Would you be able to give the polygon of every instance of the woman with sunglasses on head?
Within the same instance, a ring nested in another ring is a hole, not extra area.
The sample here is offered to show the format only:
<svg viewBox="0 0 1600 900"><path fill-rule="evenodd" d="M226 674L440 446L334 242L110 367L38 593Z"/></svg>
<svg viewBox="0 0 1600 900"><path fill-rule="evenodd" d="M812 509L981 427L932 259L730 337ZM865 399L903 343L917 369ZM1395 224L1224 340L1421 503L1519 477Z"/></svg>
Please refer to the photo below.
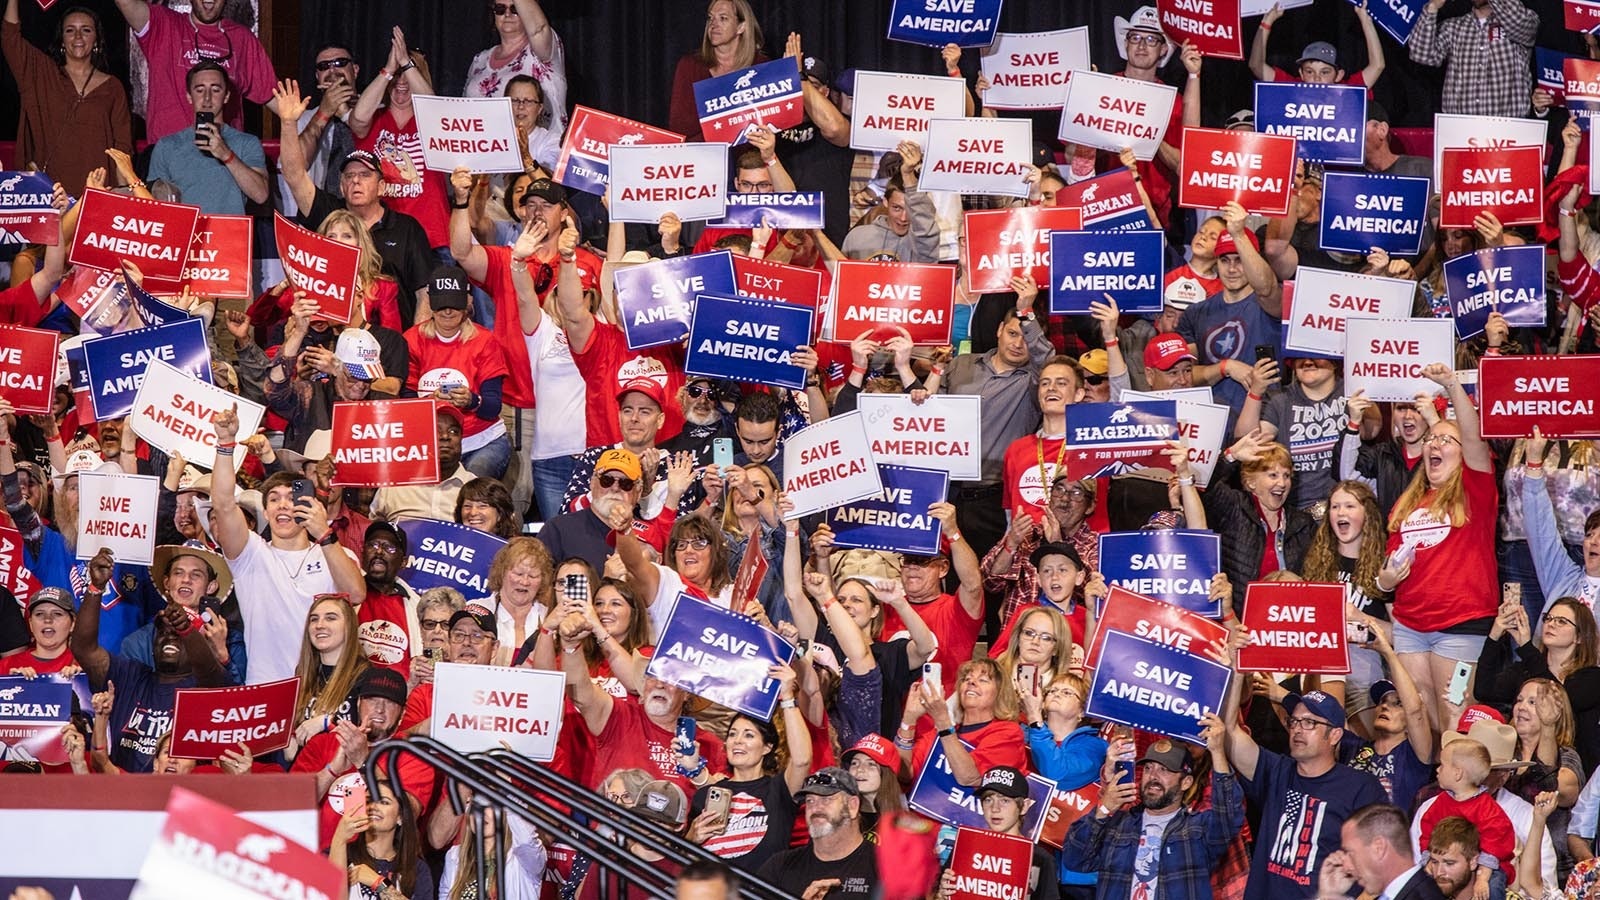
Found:
<svg viewBox="0 0 1600 900"><path fill-rule="evenodd" d="M647 598L653 641L665 625L681 592L728 609L732 602L732 581L727 562L727 545L717 525L706 516L694 515L676 520L667 536L662 565L649 560L644 542L635 534L633 510L617 506L610 523L615 536L616 550L626 568L629 579L642 598Z"/></svg>
<svg viewBox="0 0 1600 900"><path fill-rule="evenodd" d="M491 0L487 6L493 17L498 43L476 55L469 66L462 96L478 98L501 96L517 76L531 77L538 83L543 109L540 117L549 116L544 127L557 136L563 132L567 119L565 107L568 88L563 43L537 0Z"/></svg>
<svg viewBox="0 0 1600 900"><path fill-rule="evenodd" d="M1042 688L1022 692L1020 696L1029 755L1035 771L1056 782L1058 790L1073 791L1098 781L1108 746L1097 729L1083 724L1088 684L1081 675L1061 671L1048 681L1041 681ZM1081 885L1091 891L1096 879L1095 874L1073 871L1062 864L1057 874L1061 885Z"/></svg>

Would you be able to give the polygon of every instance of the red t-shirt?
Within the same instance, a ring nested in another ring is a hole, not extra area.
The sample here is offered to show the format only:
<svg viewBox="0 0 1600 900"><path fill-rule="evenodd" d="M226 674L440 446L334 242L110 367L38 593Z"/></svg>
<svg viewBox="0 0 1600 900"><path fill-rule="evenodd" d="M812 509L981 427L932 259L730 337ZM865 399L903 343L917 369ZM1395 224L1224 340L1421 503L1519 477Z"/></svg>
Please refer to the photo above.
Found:
<svg viewBox="0 0 1600 900"><path fill-rule="evenodd" d="M1200 284L1207 298L1224 290L1219 276L1208 277L1199 275L1189 262L1184 264L1168 271L1163 282L1163 288L1169 287L1176 281L1182 278L1192 279Z"/></svg>
<svg viewBox="0 0 1600 900"><path fill-rule="evenodd" d="M1047 513L1048 490L1055 477L1057 459L1065 467L1064 436L1046 437L1042 442L1044 476L1041 478L1040 463L1041 439L1036 435L1027 435L1012 442L1008 447L1003 458L1003 473L1002 477L1004 508L1010 514L1021 505L1038 520Z"/></svg>
<svg viewBox="0 0 1600 900"><path fill-rule="evenodd" d="M392 669L408 676L411 657L410 638L406 607L407 598L401 595L380 593L370 590L358 611L359 637L364 654L372 664Z"/></svg>
<svg viewBox="0 0 1600 900"><path fill-rule="evenodd" d="M536 394L532 379L531 363L521 323L518 301L510 272L511 248L502 246L485 246L487 268L483 281L476 283L492 297L495 310L495 335L501 346L509 371L504 384L503 397L507 405L524 409L532 408L536 402ZM602 263L596 255L585 249L577 248L575 261L580 271L580 281L585 291L599 291ZM540 298L542 303L558 283L561 267L565 264L558 258L550 262L551 274L549 284ZM537 287L541 263L534 261L529 263Z"/></svg>
<svg viewBox="0 0 1600 900"><path fill-rule="evenodd" d="M52 675L58 673L65 668L76 664L70 648L65 648L61 654L52 659L46 660L36 657L30 648L0 658L0 676L8 676L15 668L32 668L37 675Z"/></svg>
<svg viewBox="0 0 1600 900"><path fill-rule="evenodd" d="M1298 78L1296 74L1281 68L1273 67L1271 82L1286 82L1303 83L1302 79ZM1352 86L1367 87L1362 70L1357 70L1337 84ZM1369 98L1373 95L1369 87L1367 93Z"/></svg>
<svg viewBox="0 0 1600 900"><path fill-rule="evenodd" d="M1429 490L1419 507L1403 522L1399 532L1390 534L1386 550L1391 554L1403 541L1415 545L1416 551L1408 577L1397 586L1392 610L1395 620L1416 631L1429 633L1441 631L1466 621L1495 615L1499 601L1499 584L1495 548L1495 538L1499 499L1493 472L1476 471L1463 463L1462 478L1469 520L1462 524L1436 520L1425 507L1436 493Z"/></svg>
<svg viewBox="0 0 1600 900"><path fill-rule="evenodd" d="M475 391L492 378L506 376L508 371L500 343L491 332L479 327L470 339L460 335L448 342L422 334L420 325L405 332L411 363L406 385L407 389L426 396L441 386L464 385ZM467 440L500 422L498 415L492 420L486 420L467 410L464 414L463 440Z"/></svg>
<svg viewBox="0 0 1600 900"><path fill-rule="evenodd" d="M1011 635L1023 617L1029 612L1044 605L1036 600L1018 607L1004 624L1000 633L989 646L991 657L997 658L1008 648ZM1074 643L1082 644L1086 633L1086 607L1082 602L1074 603L1073 610L1065 616L1071 629L1071 636ZM1058 658L1063 661L1061 668L1065 670L1066 662L1070 657L1070 648L1057 648Z"/></svg>
<svg viewBox="0 0 1600 900"><path fill-rule="evenodd" d="M685 381L681 363L682 350L678 345L660 346L634 352L628 348L625 335L620 326L596 321L586 347L571 347L573 362L586 383L586 402L587 442L590 447L621 443L617 394L621 385L637 377L649 377L664 380L666 420L657 437L658 444L678 435L683 423L681 408L672 399Z"/></svg>
<svg viewBox="0 0 1600 900"><path fill-rule="evenodd" d="M419 723L427 721L431 717L434 683L430 681L414 686L408 696L406 705L396 730L397 734L404 733Z"/></svg>
<svg viewBox="0 0 1600 900"><path fill-rule="evenodd" d="M371 152L378 157L382 170L383 185L381 195L386 206L397 212L412 216L421 224L432 247L448 246L449 240L446 180L442 172L427 171L415 116L402 126L397 123L391 109L384 108L374 117L367 136L356 140L357 148Z"/></svg>
<svg viewBox="0 0 1600 900"><path fill-rule="evenodd" d="M970 616L962 605L957 595L945 593L926 603L913 604L915 610L938 640L939 650L936 658L941 662L941 675L945 692L948 696L954 688L956 672L960 664L972 658L982 623L982 615ZM887 641L906 628L894 608L885 607L883 633Z"/></svg>
<svg viewBox="0 0 1600 900"><path fill-rule="evenodd" d="M1480 850L1497 858L1509 879L1515 876L1514 862L1517 839L1513 826L1507 814L1491 792L1483 791L1465 801L1458 801L1448 792L1441 793L1421 812L1420 837L1422 852L1426 852L1434 828L1447 817L1457 816L1467 819L1478 831L1480 838Z"/></svg>
<svg viewBox="0 0 1600 900"><path fill-rule="evenodd" d="M318 833L319 849L328 847L338 823L344 812L345 799L352 789L364 785L364 780L356 768L348 767L340 772L318 805ZM414 797L421 807L420 820L432 810L436 773L432 766L409 754L400 754L397 768L404 792ZM335 733L330 731L314 735L299 752L290 768L293 773L317 773L330 764L339 753L339 745ZM387 772L387 767L380 767L380 771Z"/></svg>
<svg viewBox="0 0 1600 900"><path fill-rule="evenodd" d="M972 746L970 753L980 774L995 766L1011 766L1025 773L1031 771L1022 728L1018 722L996 719L978 726L958 726L955 733L964 742ZM936 731L930 728L918 737L913 754L912 773L919 773L931 752L934 741L938 739Z"/></svg>
<svg viewBox="0 0 1600 900"><path fill-rule="evenodd" d="M21 325L31 327L37 324L47 311L46 307L40 304L32 286L31 278L15 286L0 290L0 323Z"/></svg>
<svg viewBox="0 0 1600 900"><path fill-rule="evenodd" d="M671 747L674 734L651 721L638 700L631 698L615 699L604 729L595 737L595 752L590 769L590 786L600 788L599 780L620 768L639 768L676 784L692 797L695 787L687 778L678 773ZM697 745L711 773L726 772L726 758L722 740L703 727L697 730Z"/></svg>

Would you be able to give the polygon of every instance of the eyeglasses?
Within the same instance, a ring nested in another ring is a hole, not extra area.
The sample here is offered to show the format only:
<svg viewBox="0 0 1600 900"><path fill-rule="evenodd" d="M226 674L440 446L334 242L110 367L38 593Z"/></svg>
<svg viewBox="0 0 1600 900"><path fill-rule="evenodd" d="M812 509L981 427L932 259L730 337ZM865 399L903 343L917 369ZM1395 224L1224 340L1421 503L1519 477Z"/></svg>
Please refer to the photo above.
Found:
<svg viewBox="0 0 1600 900"><path fill-rule="evenodd" d="M680 552L687 549L700 550L704 550L708 548L710 544L709 540L705 538L695 538L691 539L684 539L674 542L674 549Z"/></svg>
<svg viewBox="0 0 1600 900"><path fill-rule="evenodd" d="M1543 624L1555 624L1567 627L1575 627L1575 623L1572 619L1556 614L1545 614L1542 618Z"/></svg>
<svg viewBox="0 0 1600 900"><path fill-rule="evenodd" d="M601 488L608 489L615 487L625 492L634 490L638 482L634 479L609 473L602 473L597 479Z"/></svg>
<svg viewBox="0 0 1600 900"><path fill-rule="evenodd" d="M511 98L510 102L513 106L534 105L542 105L542 101L537 98Z"/></svg>
<svg viewBox="0 0 1600 900"><path fill-rule="evenodd" d="M1126 44L1153 46L1161 45L1165 43L1165 38L1159 35L1143 33L1132 32L1126 35Z"/></svg>
<svg viewBox="0 0 1600 900"><path fill-rule="evenodd" d="M1436 446L1443 446L1452 443L1460 445L1461 441L1452 435L1444 434L1432 434L1423 439L1424 444Z"/></svg>
<svg viewBox="0 0 1600 900"><path fill-rule="evenodd" d="M1051 494L1057 496L1064 496L1070 500L1079 501L1087 499L1090 494L1081 487L1070 483L1064 483L1052 486Z"/></svg>
<svg viewBox="0 0 1600 900"><path fill-rule="evenodd" d="M442 630L448 628L449 623L447 619L421 619L420 624L421 630L425 631Z"/></svg>
<svg viewBox="0 0 1600 900"><path fill-rule="evenodd" d="M1320 726L1330 728L1334 727L1332 723L1309 717L1295 717L1291 716L1287 721L1288 730L1312 730Z"/></svg>
<svg viewBox="0 0 1600 900"><path fill-rule="evenodd" d="M699 383L691 385L684 386L684 391L690 398L699 399L713 394L715 390L711 386Z"/></svg>
<svg viewBox="0 0 1600 900"><path fill-rule="evenodd" d="M1041 631L1029 628L1025 628L1020 632L1023 639L1037 640L1048 643L1053 643L1058 639L1054 633L1047 631Z"/></svg>
<svg viewBox="0 0 1600 900"><path fill-rule="evenodd" d="M496 16L510 15L515 16L519 15L517 8L511 4L492 4L490 8Z"/></svg>
<svg viewBox="0 0 1600 900"><path fill-rule="evenodd" d="M351 65L356 61L349 57L341 57L337 58L319 61L315 62L315 70L319 72L324 72L334 69L342 69Z"/></svg>
<svg viewBox="0 0 1600 900"><path fill-rule="evenodd" d="M451 644L465 644L476 646L481 644L491 639L490 636L481 632L474 633L470 633L459 631L453 631L448 634L448 639Z"/></svg>
<svg viewBox="0 0 1600 900"><path fill-rule="evenodd" d="M735 185L741 193L773 193L774 185L773 181L756 182L752 182L744 180L736 180Z"/></svg>
<svg viewBox="0 0 1600 900"><path fill-rule="evenodd" d="M1057 695L1061 695L1082 698L1079 693L1069 688L1061 687L1047 689L1043 695L1046 698Z"/></svg>

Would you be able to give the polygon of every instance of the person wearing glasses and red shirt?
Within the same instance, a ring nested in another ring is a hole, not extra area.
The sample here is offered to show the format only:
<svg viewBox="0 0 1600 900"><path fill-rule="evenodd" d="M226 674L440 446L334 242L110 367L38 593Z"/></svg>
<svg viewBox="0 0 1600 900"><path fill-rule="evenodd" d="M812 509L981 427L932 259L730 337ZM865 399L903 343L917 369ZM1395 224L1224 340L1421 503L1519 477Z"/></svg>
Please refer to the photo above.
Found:
<svg viewBox="0 0 1600 900"><path fill-rule="evenodd" d="M506 0L489 4L499 40L498 44L479 53L470 64L463 92L465 97L488 98L502 96L510 80L520 75L533 77L539 83L545 108L551 116L547 128L554 134L562 134L566 121L565 105L567 85L563 44L537 0Z"/></svg>

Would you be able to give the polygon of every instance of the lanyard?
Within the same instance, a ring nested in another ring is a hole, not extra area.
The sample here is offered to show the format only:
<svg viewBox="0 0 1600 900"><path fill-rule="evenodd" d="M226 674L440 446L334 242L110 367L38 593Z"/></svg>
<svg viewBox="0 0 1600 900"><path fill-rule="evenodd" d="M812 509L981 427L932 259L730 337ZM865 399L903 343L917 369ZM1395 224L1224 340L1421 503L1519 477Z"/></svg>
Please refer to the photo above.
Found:
<svg viewBox="0 0 1600 900"><path fill-rule="evenodd" d="M1036 445L1037 463L1041 488L1044 495L1044 501L1039 505L1047 507L1052 488L1053 477L1061 474L1062 466L1067 448L1066 435L1062 436L1061 444L1057 451L1053 470L1046 472L1043 446L1046 439L1042 429L1038 434L1039 441Z"/></svg>

